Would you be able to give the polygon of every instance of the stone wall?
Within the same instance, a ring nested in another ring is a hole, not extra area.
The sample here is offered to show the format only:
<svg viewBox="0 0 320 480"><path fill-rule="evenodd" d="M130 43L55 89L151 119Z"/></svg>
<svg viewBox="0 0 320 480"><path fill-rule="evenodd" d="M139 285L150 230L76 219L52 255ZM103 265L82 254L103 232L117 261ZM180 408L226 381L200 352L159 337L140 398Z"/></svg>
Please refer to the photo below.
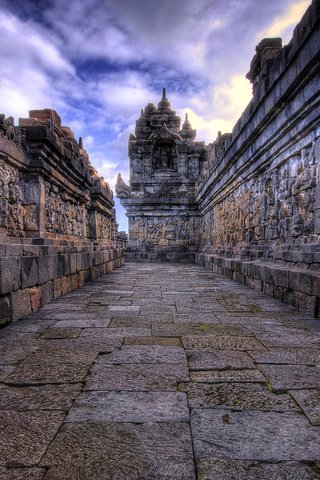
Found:
<svg viewBox="0 0 320 480"><path fill-rule="evenodd" d="M314 0L295 29L291 42L282 48L281 38L264 39L258 45L247 76L253 86L253 97L231 133L220 134L214 143L207 145L195 141L195 132L187 120L180 131L180 120L171 109L168 99L162 99L157 109L149 103L137 121L136 135L129 138L130 176L130 187L119 179L117 192L127 210L129 221L129 251L132 259L190 261L195 257L196 262L260 290L319 318L320 286L320 55L320 1ZM176 146L174 161L167 163L167 158L158 169L158 154L156 136L162 134Z"/></svg>
<svg viewBox="0 0 320 480"><path fill-rule="evenodd" d="M253 84L253 98L231 133L218 138L210 148L211 153L201 173L197 187L197 201L201 212L203 233L201 250L197 257L198 262L293 305L306 312L319 316L320 280L320 66L319 1L314 1L296 28L291 42L282 49L280 39L265 39L259 44L248 75Z"/></svg>
<svg viewBox="0 0 320 480"><path fill-rule="evenodd" d="M60 117L52 110L31 111L29 119L20 119L18 128L14 124L13 118L0 115L0 326L34 311L46 303L98 276L102 275L123 264L123 256L126 240L117 231L112 191L91 165L87 153L83 148L82 142L78 143L69 128L61 126Z"/></svg>

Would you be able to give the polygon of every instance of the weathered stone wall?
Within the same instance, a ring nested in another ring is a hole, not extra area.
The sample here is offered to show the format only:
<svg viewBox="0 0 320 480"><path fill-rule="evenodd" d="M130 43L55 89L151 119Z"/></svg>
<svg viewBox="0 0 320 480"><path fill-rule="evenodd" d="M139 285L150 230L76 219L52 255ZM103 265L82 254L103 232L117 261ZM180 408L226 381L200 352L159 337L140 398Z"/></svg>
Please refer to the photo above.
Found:
<svg viewBox="0 0 320 480"><path fill-rule="evenodd" d="M320 281L320 69L320 38L319 23L320 1L314 1L296 28L291 42L282 49L278 39L266 39L259 44L248 75L253 84L253 98L234 128L232 134L220 136L210 148L211 153L202 171L197 188L197 200L202 216L202 247L196 261L213 269L261 290L314 315L319 317Z"/></svg>
<svg viewBox="0 0 320 480"><path fill-rule="evenodd" d="M295 30L291 42L282 48L281 38L265 39L258 45L247 76L253 85L253 97L231 133L219 134L216 141L208 145L194 141L195 133L187 119L180 131L180 121L164 96L157 109L151 103L145 108L137 122L136 135L129 138L130 176L130 187L119 178L117 193L126 209L129 220L129 258L147 260L196 261L216 271L243 282L319 318L320 286L320 60L320 1L314 0ZM174 154L161 153L156 140L170 141L170 145L175 146Z"/></svg>
<svg viewBox="0 0 320 480"><path fill-rule="evenodd" d="M123 264L125 241L117 232L112 191L90 164L88 154L74 138L69 128L61 126L61 119L53 110L31 111L29 119L20 119L19 127L14 126L13 118L0 115L0 325L16 320L25 314L35 311L46 303L98 276L102 275Z"/></svg>

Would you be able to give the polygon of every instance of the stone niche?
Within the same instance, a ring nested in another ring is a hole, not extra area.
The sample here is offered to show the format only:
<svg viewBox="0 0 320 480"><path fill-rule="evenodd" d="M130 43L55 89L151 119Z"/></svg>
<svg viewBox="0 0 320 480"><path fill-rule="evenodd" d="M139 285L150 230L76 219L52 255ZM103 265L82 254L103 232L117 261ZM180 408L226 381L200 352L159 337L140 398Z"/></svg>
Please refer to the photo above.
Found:
<svg viewBox="0 0 320 480"><path fill-rule="evenodd" d="M181 120L172 109L164 88L162 98L157 107L150 103L145 107L136 123L135 135L130 135L129 140L130 175L130 186L126 185L120 174L116 187L116 192L127 211L129 222L129 236L130 240L129 249L126 254L126 259L143 260L155 260L194 261L194 255L200 241L198 236L199 214L195 202L195 183L198 177L204 158L205 151L204 142L195 142L196 132L192 127L187 116L181 128Z"/></svg>
<svg viewBox="0 0 320 480"><path fill-rule="evenodd" d="M76 141L71 130L61 125L61 119L55 111L47 109L30 111L30 118L20 119L18 127L14 125L13 117L0 116L0 326L36 310L42 305L91 279L122 265L126 238L118 233L112 192L109 186L98 174L90 163L88 153L84 150L82 140Z"/></svg>

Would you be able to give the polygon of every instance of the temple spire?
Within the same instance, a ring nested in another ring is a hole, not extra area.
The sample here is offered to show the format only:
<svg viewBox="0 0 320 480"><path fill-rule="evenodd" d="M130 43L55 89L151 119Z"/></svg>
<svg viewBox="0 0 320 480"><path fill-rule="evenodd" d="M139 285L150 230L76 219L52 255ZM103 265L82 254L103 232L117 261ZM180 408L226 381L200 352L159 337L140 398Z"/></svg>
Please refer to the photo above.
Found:
<svg viewBox="0 0 320 480"><path fill-rule="evenodd" d="M166 88L163 88L161 101L159 102L158 106L158 110L170 110L171 112L171 105L166 95Z"/></svg>

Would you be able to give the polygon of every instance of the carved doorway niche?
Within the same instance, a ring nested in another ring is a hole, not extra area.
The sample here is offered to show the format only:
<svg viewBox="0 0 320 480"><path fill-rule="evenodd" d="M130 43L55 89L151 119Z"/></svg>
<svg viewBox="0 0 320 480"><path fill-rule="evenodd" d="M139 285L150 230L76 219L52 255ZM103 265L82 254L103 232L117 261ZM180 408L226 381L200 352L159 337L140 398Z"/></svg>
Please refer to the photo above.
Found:
<svg viewBox="0 0 320 480"><path fill-rule="evenodd" d="M153 149L152 160L152 164L153 170L177 170L177 156L175 143L173 141L169 141L160 141L155 144Z"/></svg>

